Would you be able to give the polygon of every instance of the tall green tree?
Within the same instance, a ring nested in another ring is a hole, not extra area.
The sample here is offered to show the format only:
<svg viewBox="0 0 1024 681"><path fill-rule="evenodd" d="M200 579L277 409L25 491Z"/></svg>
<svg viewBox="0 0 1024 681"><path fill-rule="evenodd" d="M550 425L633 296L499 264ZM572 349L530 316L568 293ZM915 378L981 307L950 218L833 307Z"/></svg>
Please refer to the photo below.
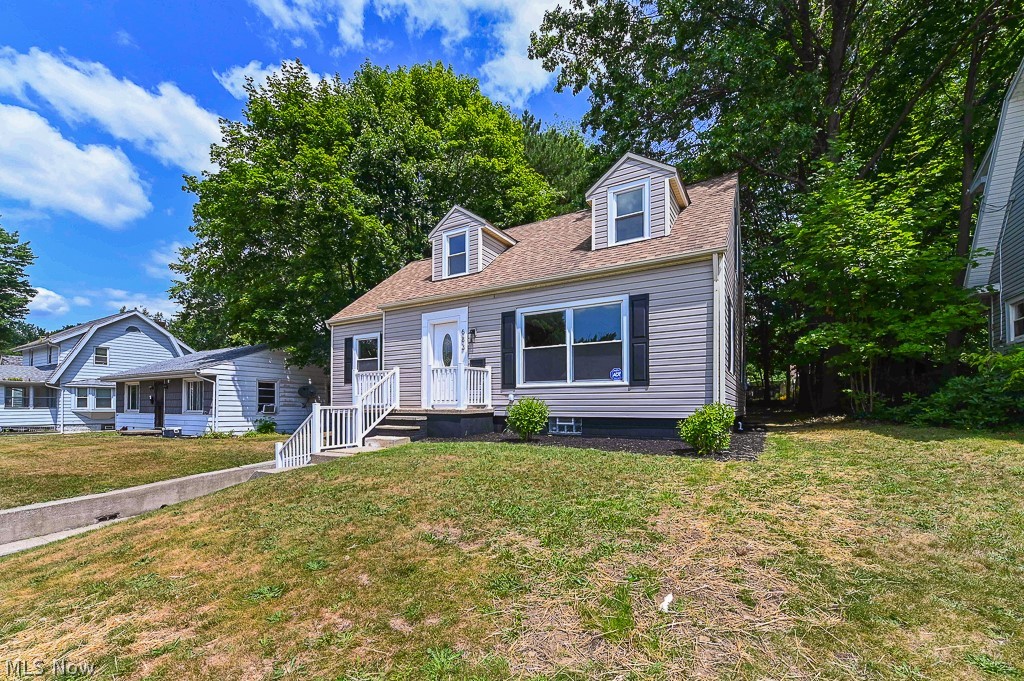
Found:
<svg viewBox="0 0 1024 681"><path fill-rule="evenodd" d="M614 160L603 157L593 143L585 138L577 128L570 125L546 126L528 111L523 113L520 120L524 131L524 149L527 162L558 192L556 212L560 214L586 208L585 193Z"/></svg>
<svg viewBox="0 0 1024 681"><path fill-rule="evenodd" d="M30 286L26 270L34 261L35 257L28 242L21 242L18 232L9 232L0 225L0 349L16 345L21 337L20 324L28 313L28 304L36 294L36 290Z"/></svg>
<svg viewBox="0 0 1024 681"><path fill-rule="evenodd" d="M921 178L946 196L951 207L941 238L962 269L976 202L967 189L973 176L977 141L991 138L999 98L1024 48L1021 0L784 0L775 3L764 0L573 0L547 14L531 45L532 54L558 75L558 87L589 92L591 106L583 121L608 149L644 152L682 165L691 179L740 168L747 249L746 284L752 323L748 328L749 354L767 380L779 363L794 363L797 332L789 321L819 318L822 312L789 297L793 243L786 243L787 227L798 215L801 196L813 190L812 178L820 160L835 160L840 140L858 149L856 179L870 180L905 166L922 169L937 153L950 155L941 175L925 173ZM830 404L836 386L827 373L805 365L801 375L824 377L812 390L805 380L802 396L817 405ZM922 149L918 144L925 127L937 143L935 149ZM821 369L828 357L825 352L813 362ZM961 279L955 274L946 285L955 287Z"/></svg>
<svg viewBox="0 0 1024 681"><path fill-rule="evenodd" d="M526 161L522 124L480 92L477 81L434 63L392 70L366 63L346 82L337 77L314 84L302 63L285 64L265 85L248 84L244 120L223 122L223 141L211 150L216 170L186 179L186 190L197 195L191 228L197 243L182 250L181 261L171 267L182 278L172 286L171 295L183 308L173 328L196 347L262 342L293 352L295 362L327 364L328 352L324 321L410 260L427 255L427 232L456 203L503 227L548 217L559 195Z"/></svg>

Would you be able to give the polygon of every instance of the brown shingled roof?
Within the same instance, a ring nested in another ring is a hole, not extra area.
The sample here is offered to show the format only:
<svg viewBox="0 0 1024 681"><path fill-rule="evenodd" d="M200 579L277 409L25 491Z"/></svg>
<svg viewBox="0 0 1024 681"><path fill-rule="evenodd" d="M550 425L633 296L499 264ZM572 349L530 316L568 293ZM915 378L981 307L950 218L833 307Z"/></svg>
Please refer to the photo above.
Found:
<svg viewBox="0 0 1024 681"><path fill-rule="evenodd" d="M567 275L586 275L603 270L654 260L724 249L734 213L738 180L736 173L686 186L691 203L677 216L669 236L591 251L591 219L589 210L572 213L504 230L519 243L500 254L480 272L458 278L432 281L431 259L424 259L410 263L332 317L328 323L379 313L382 306L446 296L470 295L474 292L526 284L532 281Z"/></svg>

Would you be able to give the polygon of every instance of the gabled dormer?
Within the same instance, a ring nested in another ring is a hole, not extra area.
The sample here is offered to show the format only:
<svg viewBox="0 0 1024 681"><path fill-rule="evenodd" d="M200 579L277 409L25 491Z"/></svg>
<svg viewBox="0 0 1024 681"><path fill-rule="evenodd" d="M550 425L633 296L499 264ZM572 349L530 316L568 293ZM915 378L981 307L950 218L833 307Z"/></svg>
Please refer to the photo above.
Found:
<svg viewBox="0 0 1024 681"><path fill-rule="evenodd" d="M481 271L502 252L515 244L515 240L479 216L459 206L454 206L439 222L429 234L432 250L432 277L434 281L468 275Z"/></svg>
<svg viewBox="0 0 1024 681"><path fill-rule="evenodd" d="M592 250L670 235L675 218L690 203L676 167L628 152L618 161L587 191L586 198L592 210Z"/></svg>

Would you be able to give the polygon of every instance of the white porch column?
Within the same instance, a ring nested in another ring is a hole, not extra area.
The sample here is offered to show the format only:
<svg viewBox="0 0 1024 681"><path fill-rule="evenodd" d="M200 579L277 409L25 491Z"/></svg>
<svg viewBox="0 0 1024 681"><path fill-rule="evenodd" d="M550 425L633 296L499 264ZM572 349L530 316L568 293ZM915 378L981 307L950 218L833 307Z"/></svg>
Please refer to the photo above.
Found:
<svg viewBox="0 0 1024 681"><path fill-rule="evenodd" d="M312 446L312 453L318 453L322 450L323 436L323 431L321 425L322 420L321 407L320 403L313 403L311 416Z"/></svg>
<svg viewBox="0 0 1024 681"><path fill-rule="evenodd" d="M464 363L460 363L457 368L456 390L457 392L457 407L460 411L466 408L467 378Z"/></svg>

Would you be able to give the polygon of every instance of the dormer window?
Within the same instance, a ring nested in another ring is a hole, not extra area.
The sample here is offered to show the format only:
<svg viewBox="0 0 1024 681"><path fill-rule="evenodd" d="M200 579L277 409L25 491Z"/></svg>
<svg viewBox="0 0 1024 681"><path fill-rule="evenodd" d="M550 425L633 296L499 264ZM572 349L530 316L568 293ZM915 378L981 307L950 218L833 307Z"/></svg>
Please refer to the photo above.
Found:
<svg viewBox="0 0 1024 681"><path fill-rule="evenodd" d="M444 257L445 277L451 277L466 274L468 270L468 257L467 253L468 235L467 231L452 232L444 236Z"/></svg>
<svg viewBox="0 0 1024 681"><path fill-rule="evenodd" d="M649 212L650 182L646 181L609 189L609 202L611 222L610 244L620 244L650 238L650 219Z"/></svg>

